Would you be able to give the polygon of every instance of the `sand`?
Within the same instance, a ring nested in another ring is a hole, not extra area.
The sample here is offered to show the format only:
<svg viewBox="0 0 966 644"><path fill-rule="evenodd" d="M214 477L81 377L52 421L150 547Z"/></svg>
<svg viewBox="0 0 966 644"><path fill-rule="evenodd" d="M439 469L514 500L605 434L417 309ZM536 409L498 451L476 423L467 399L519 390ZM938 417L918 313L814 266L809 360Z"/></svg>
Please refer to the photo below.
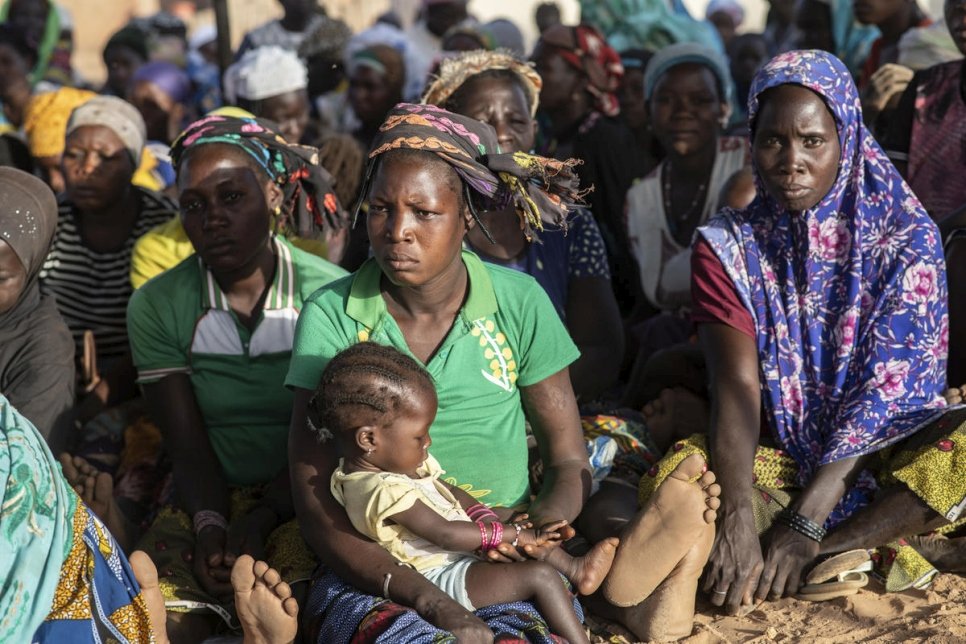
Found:
<svg viewBox="0 0 966 644"><path fill-rule="evenodd" d="M874 580L856 595L818 603L800 601L792 598L766 603L743 618L722 615L704 599L699 599L692 636L680 641L686 644L717 644L745 642L820 642L832 644L858 642L866 643L927 642L931 644L949 644L966 642L966 577L945 574L937 577L929 589L922 591L914 590L901 593L885 593L881 586ZM609 639L595 635L592 642L621 644L636 641L633 637Z"/></svg>

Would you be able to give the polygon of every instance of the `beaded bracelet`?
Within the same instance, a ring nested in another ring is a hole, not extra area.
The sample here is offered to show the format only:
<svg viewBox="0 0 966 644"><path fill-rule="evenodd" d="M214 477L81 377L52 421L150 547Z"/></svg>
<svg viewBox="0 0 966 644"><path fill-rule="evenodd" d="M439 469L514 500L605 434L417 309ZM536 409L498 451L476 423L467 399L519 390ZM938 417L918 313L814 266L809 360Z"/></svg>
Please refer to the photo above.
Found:
<svg viewBox="0 0 966 644"><path fill-rule="evenodd" d="M210 510L201 510L193 515L193 528L196 535L200 533L204 528L212 526L218 527L223 530L227 530L228 522L222 514L216 511Z"/></svg>
<svg viewBox="0 0 966 644"><path fill-rule="evenodd" d="M519 540L522 530L521 526L517 523L512 524L516 531L516 535L514 539L511 543L511 546L515 548L518 546Z"/></svg>
<svg viewBox="0 0 966 644"><path fill-rule="evenodd" d="M785 526L817 542L821 542L824 538L826 534L826 530L821 526L807 517L789 508L785 508L776 516L775 520Z"/></svg>

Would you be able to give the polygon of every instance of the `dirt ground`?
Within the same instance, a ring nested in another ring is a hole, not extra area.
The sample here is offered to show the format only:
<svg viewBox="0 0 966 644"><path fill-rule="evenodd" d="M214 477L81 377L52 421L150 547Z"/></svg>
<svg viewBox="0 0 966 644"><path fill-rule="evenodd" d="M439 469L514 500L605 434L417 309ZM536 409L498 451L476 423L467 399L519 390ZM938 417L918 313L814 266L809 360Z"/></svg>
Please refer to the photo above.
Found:
<svg viewBox="0 0 966 644"><path fill-rule="evenodd" d="M966 577L951 575L939 575L928 590L887 594L875 580L856 595L824 602L805 602L790 598L765 604L742 619L721 615L706 601L699 601L694 631L690 637L682 640L682 644L702 644L822 642L830 644L855 643L927 642L931 644L949 644L966 642ZM614 638L594 637L594 644L634 642L634 638Z"/></svg>

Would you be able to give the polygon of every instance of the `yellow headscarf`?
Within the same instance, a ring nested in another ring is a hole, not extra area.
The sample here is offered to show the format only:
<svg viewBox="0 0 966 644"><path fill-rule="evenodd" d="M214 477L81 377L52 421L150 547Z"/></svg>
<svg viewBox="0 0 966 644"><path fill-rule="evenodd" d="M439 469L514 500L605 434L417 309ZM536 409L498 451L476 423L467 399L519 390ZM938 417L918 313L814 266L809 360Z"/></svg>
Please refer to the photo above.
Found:
<svg viewBox="0 0 966 644"><path fill-rule="evenodd" d="M59 157L64 151L66 124L73 110L97 95L93 92L69 87L64 87L52 92L36 95L29 102L25 114L24 127L31 155L36 158L45 157Z"/></svg>

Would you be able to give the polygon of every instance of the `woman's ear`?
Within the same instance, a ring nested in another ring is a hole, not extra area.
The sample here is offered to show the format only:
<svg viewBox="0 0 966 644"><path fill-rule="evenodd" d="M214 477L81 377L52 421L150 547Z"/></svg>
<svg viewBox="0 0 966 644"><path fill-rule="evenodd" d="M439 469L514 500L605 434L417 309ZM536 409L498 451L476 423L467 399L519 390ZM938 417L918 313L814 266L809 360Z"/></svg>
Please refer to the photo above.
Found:
<svg viewBox="0 0 966 644"><path fill-rule="evenodd" d="M463 221L467 232L475 227L477 223L471 212L470 208L468 204L464 204L462 212Z"/></svg>
<svg viewBox="0 0 966 644"><path fill-rule="evenodd" d="M281 188L273 181L268 181L265 188L266 204L270 211L274 212L282 206L284 195Z"/></svg>

